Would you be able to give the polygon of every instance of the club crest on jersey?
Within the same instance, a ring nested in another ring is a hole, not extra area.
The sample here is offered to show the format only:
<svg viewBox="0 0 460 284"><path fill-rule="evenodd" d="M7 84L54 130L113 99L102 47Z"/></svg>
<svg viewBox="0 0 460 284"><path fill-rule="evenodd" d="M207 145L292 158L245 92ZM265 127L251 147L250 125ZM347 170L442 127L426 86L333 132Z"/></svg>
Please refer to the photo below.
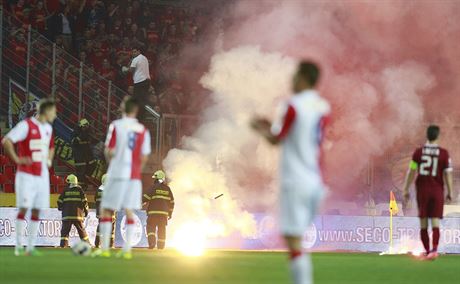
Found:
<svg viewBox="0 0 460 284"><path fill-rule="evenodd" d="M32 129L32 131L31 131L33 135L37 134L37 130L36 129Z"/></svg>

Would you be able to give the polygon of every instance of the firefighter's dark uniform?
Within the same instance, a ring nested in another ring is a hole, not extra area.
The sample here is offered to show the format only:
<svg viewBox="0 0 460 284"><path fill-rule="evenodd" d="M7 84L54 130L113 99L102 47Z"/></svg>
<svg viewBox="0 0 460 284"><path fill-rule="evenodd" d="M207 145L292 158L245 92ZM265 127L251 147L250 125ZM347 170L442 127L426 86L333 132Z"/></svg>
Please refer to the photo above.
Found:
<svg viewBox="0 0 460 284"><path fill-rule="evenodd" d="M95 246L99 248L100 246L100 204L102 200L103 190L100 186L95 196L96 214L96 215L99 220L96 237L95 240ZM110 243L110 247L114 247L115 232L116 220L115 213L113 213L112 218L112 229Z"/></svg>
<svg viewBox="0 0 460 284"><path fill-rule="evenodd" d="M82 189L79 185L70 185L65 188L63 193L59 196L58 203L58 208L62 213L62 221L61 236L60 247L68 247L69 234L73 224L76 228L80 238L85 241L89 241L89 238L84 228L83 223L84 219L88 213L88 204L86 196Z"/></svg>
<svg viewBox="0 0 460 284"><path fill-rule="evenodd" d="M92 140L88 127L77 129L74 137L71 142L73 155L74 160L76 169L76 174L79 180L86 183L86 176L91 176L96 166L96 160L93 153L92 148Z"/></svg>
<svg viewBox="0 0 460 284"><path fill-rule="evenodd" d="M155 248L155 246L159 249L164 249L166 240L166 228L168 221L172 216L174 208L174 199L173 194L168 185L156 181L151 189L143 195L143 202L148 203L147 208L147 232L149 248Z"/></svg>

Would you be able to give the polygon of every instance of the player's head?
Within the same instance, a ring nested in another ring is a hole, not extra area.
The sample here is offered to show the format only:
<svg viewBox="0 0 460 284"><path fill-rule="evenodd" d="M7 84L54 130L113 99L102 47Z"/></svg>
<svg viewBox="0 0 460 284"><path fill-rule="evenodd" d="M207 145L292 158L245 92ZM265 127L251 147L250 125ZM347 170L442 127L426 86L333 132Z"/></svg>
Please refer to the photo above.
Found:
<svg viewBox="0 0 460 284"><path fill-rule="evenodd" d="M301 92L306 89L310 89L315 88L320 76L320 72L319 68L315 63L308 61L303 61L299 63L298 68L294 76L293 83L293 88L295 93Z"/></svg>
<svg viewBox="0 0 460 284"><path fill-rule="evenodd" d="M56 119L57 115L56 104L54 100L50 99L46 98L48 99L43 99L39 101L38 106L38 113L39 117L45 120L46 122L51 123Z"/></svg>
<svg viewBox="0 0 460 284"><path fill-rule="evenodd" d="M439 126L435 125L430 125L427 129L426 135L428 140L428 141L433 142L437 140L438 140L439 134L440 134L440 130Z"/></svg>
<svg viewBox="0 0 460 284"><path fill-rule="evenodd" d="M121 108L123 115L130 117L136 117L139 111L140 105L137 99L134 98L130 96L126 96L128 97L125 97L121 105Z"/></svg>

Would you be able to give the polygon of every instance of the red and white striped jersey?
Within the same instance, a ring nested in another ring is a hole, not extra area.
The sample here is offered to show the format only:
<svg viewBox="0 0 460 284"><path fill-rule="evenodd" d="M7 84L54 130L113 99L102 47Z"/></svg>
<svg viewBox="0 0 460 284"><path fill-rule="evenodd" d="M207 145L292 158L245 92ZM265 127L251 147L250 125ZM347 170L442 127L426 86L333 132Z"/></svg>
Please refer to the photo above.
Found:
<svg viewBox="0 0 460 284"><path fill-rule="evenodd" d="M110 124L105 146L109 149L114 150L114 155L110 162L110 163L107 173L109 177L116 179L141 179L141 160L143 156L148 156L151 152L151 139L150 134L143 124L139 123L137 119L125 117L114 121Z"/></svg>
<svg viewBox="0 0 460 284"><path fill-rule="evenodd" d="M48 163L49 155L49 149L54 148L54 139L52 126L48 123L42 123L33 117L21 121L5 136L15 144L17 144L18 149L17 153L19 157L29 157L33 160L31 165L18 165L18 172L21 172L37 176L48 177L49 175Z"/></svg>
<svg viewBox="0 0 460 284"><path fill-rule="evenodd" d="M303 181L314 182L322 182L320 167L320 147L325 120L330 112L330 105L326 100L320 97L317 91L311 90L305 90L298 94L292 96L284 106L282 114L278 120L273 123L271 130L273 135L277 136L281 141L282 151L280 172L282 180L299 182Z"/></svg>

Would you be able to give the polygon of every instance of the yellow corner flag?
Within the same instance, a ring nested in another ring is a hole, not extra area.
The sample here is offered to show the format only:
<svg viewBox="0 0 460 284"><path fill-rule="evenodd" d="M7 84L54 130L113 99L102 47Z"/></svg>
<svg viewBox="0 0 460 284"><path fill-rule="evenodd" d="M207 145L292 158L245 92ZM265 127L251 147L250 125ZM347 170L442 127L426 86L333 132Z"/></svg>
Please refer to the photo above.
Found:
<svg viewBox="0 0 460 284"><path fill-rule="evenodd" d="M392 215L396 215L398 212L398 208L394 194L391 190L390 192L390 197L389 210L391 214Z"/></svg>

